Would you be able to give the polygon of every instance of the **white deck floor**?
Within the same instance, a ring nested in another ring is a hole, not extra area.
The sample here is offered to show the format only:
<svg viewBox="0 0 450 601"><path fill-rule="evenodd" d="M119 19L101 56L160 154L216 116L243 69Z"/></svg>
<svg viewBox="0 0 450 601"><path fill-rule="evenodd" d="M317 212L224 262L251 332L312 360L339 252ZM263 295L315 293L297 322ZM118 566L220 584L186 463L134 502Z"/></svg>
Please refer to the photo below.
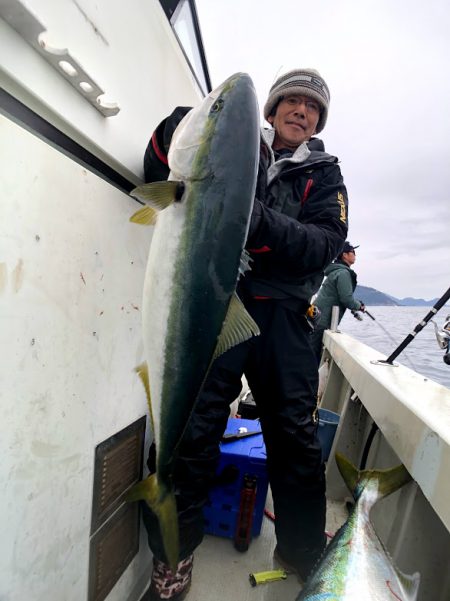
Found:
<svg viewBox="0 0 450 601"><path fill-rule="evenodd" d="M252 587L249 581L249 573L258 572L281 568L273 559L273 551L275 546L274 525L268 518L264 516L261 534L253 539L247 552L241 553L236 550L231 539L217 537L207 535L195 555L192 585L186 601L239 601L295 601L301 587L295 575L289 575L286 580L273 582ZM327 515L327 530L333 534L346 519L346 512L342 504L329 503ZM270 493L265 507L271 509Z"/></svg>

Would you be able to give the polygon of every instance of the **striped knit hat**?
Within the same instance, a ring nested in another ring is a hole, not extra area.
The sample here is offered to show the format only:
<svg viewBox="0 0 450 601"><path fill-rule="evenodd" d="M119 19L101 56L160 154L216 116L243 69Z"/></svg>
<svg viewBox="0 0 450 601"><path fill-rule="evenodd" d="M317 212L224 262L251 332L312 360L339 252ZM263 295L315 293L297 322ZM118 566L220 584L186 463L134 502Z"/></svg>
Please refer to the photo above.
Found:
<svg viewBox="0 0 450 601"><path fill-rule="evenodd" d="M292 94L304 95L312 98L320 104L321 110L316 133L322 131L326 123L330 98L330 93L326 83L317 70L313 69L305 68L290 71L280 76L271 87L268 98L264 107L264 117L267 120L272 110L283 97Z"/></svg>

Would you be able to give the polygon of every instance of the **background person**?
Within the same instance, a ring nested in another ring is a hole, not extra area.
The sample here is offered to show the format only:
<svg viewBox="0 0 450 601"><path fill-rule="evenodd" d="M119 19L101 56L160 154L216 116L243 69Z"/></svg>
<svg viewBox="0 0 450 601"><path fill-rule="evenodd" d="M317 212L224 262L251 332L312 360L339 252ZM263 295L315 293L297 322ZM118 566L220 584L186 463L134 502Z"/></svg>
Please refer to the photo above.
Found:
<svg viewBox="0 0 450 601"><path fill-rule="evenodd" d="M363 303L355 299L353 294L357 284L357 276L352 267L356 259L355 249L359 247L351 245L350 242L346 241L340 255L333 263L326 268L324 273L326 277L314 302L321 312L320 317L316 325L312 338L312 344L315 351L318 362L320 362L322 351L322 340L324 331L330 328L332 316L332 310L333 306L339 306L339 324L347 308L353 311L364 311L365 307Z"/></svg>
<svg viewBox="0 0 450 601"><path fill-rule="evenodd" d="M167 566L156 517L145 503L143 511L154 563L151 585L143 601L182 600L189 589L194 551L203 539L203 510L220 456L219 443L226 427L232 401L238 397L245 374L258 409L267 452L267 467L274 503L278 557L305 578L325 548L325 475L316 423L317 363L310 344L310 329L305 316L311 296L319 289L325 268L342 248L347 232L347 195L337 158L325 153L323 142L311 136L323 130L327 119L330 95L327 85L318 72L311 69L296 69L278 77L271 89L263 112L272 127L261 131L260 159L255 200L246 247L253 258L252 267L239 282L238 293L246 308L261 329L261 335L230 349L215 361L200 394L179 449L174 474L180 532L180 562L175 574ZM144 161L146 182L168 177L167 152L174 129L188 109L180 107L158 126L147 148ZM149 468L155 470L150 457Z"/></svg>

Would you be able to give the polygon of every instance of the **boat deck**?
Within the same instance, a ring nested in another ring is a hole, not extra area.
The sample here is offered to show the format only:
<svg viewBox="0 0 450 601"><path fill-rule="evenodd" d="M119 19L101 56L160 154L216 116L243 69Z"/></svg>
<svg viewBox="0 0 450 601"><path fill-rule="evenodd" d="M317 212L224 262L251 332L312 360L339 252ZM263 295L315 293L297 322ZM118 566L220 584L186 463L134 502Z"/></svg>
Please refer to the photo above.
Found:
<svg viewBox="0 0 450 601"><path fill-rule="evenodd" d="M249 580L249 573L266 571L281 568L273 559L273 551L275 546L274 525L272 521L265 516L263 520L261 534L253 539L247 552L241 553L236 550L231 539L207 535L195 554L195 558L191 590L187 596L185 601L211 601L217 599L224 601L294 601L301 589L301 585L294 574L289 574L286 580L277 581L252 587ZM327 514L327 531L334 533L345 520L347 515L343 503L329 502ZM266 505L267 509L272 510L271 497L269 492Z"/></svg>

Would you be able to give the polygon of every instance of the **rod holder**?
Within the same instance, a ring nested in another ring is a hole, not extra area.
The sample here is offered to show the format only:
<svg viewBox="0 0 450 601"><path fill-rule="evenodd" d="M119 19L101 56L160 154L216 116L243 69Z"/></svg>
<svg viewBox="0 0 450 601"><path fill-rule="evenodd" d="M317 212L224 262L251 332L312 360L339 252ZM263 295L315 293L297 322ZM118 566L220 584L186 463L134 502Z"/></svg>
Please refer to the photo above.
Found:
<svg viewBox="0 0 450 601"><path fill-rule="evenodd" d="M330 327L331 331L336 332L338 327L339 319L339 306L333 306L332 308L331 321Z"/></svg>
<svg viewBox="0 0 450 601"><path fill-rule="evenodd" d="M46 29L32 13L18 0L0 0L0 17L4 20L31 46L82 96L105 117L110 117L115 115L121 110L117 103L106 102L101 98L104 94L104 90L91 78L67 49L52 48L43 40Z"/></svg>

